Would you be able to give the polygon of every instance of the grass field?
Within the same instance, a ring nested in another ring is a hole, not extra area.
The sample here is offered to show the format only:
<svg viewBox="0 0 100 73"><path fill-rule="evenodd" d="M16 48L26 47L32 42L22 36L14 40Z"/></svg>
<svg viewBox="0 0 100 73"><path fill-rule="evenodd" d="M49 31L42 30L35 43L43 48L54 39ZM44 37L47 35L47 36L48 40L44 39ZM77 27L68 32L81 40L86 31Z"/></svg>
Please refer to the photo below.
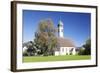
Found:
<svg viewBox="0 0 100 73"><path fill-rule="evenodd" d="M40 62L53 61L63 61L76 60L84 60L91 59L91 56L89 55L66 55L64 56L33 56L27 57L23 57L23 62Z"/></svg>

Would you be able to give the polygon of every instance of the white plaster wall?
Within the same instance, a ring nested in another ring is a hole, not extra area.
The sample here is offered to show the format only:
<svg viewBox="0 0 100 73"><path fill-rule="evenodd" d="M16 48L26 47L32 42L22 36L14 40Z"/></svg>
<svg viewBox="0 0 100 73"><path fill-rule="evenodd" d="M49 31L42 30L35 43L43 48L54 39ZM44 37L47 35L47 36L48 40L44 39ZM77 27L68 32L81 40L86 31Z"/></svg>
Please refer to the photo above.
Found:
<svg viewBox="0 0 100 73"><path fill-rule="evenodd" d="M60 47L60 55L66 55L66 48L64 47Z"/></svg>
<svg viewBox="0 0 100 73"><path fill-rule="evenodd" d="M55 51L55 56L59 56L59 54L60 56L59 51Z"/></svg>
<svg viewBox="0 0 100 73"><path fill-rule="evenodd" d="M58 32L59 36L60 37L64 37L63 32L61 31L65 31L63 29L63 27L59 27L59 34Z"/></svg>
<svg viewBox="0 0 100 73"><path fill-rule="evenodd" d="M72 55L76 55L75 47L74 49L73 47Z"/></svg>
<svg viewBox="0 0 100 73"><path fill-rule="evenodd" d="M66 54L70 55L71 51L69 51L73 48L72 55L75 55L76 54L75 47L62 47L60 49L60 55L66 55Z"/></svg>

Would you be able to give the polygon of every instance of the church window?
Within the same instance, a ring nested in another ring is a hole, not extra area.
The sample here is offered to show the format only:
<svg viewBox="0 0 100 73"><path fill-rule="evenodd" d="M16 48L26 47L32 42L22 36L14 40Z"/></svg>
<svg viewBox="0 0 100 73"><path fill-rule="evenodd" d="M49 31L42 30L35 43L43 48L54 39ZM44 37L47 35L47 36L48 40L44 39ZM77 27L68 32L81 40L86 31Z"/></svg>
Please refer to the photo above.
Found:
<svg viewBox="0 0 100 73"><path fill-rule="evenodd" d="M66 50L67 52L67 47Z"/></svg>
<svg viewBox="0 0 100 73"><path fill-rule="evenodd" d="M64 52L64 48L62 48L62 52Z"/></svg>

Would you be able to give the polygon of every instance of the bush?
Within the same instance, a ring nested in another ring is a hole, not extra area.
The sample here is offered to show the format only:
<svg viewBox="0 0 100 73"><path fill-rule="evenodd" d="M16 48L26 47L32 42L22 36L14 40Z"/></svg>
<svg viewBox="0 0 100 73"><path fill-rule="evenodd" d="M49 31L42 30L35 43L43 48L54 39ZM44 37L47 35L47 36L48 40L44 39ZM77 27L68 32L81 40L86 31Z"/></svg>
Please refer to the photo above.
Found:
<svg viewBox="0 0 100 73"><path fill-rule="evenodd" d="M72 55L72 52L69 54Z"/></svg>
<svg viewBox="0 0 100 73"><path fill-rule="evenodd" d="M85 49L80 48L79 53L77 54L81 55L85 55Z"/></svg>
<svg viewBox="0 0 100 73"><path fill-rule="evenodd" d="M24 53L23 51L23 56L28 56L28 52L26 50Z"/></svg>
<svg viewBox="0 0 100 73"><path fill-rule="evenodd" d="M48 52L46 52L42 55L44 56L48 56L49 55Z"/></svg>

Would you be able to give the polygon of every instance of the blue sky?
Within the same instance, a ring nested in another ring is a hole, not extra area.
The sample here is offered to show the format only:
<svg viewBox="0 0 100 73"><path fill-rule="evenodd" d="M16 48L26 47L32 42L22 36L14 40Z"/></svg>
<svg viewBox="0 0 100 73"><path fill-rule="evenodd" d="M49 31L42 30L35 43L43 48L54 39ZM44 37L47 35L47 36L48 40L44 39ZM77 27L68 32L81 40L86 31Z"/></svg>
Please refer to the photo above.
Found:
<svg viewBox="0 0 100 73"><path fill-rule="evenodd" d="M38 25L39 21L44 19L51 18L54 24L55 28L57 27L59 20L61 20L63 22L64 26L64 36L65 38L69 38L73 40L76 45L77 47L78 45L78 47L82 45L86 40L87 39L90 37L91 23L91 14L89 13L84 13L68 12L57 12L45 11L41 11L27 10L23 10L23 42L32 41L34 38L34 32L36 32Z"/></svg>

